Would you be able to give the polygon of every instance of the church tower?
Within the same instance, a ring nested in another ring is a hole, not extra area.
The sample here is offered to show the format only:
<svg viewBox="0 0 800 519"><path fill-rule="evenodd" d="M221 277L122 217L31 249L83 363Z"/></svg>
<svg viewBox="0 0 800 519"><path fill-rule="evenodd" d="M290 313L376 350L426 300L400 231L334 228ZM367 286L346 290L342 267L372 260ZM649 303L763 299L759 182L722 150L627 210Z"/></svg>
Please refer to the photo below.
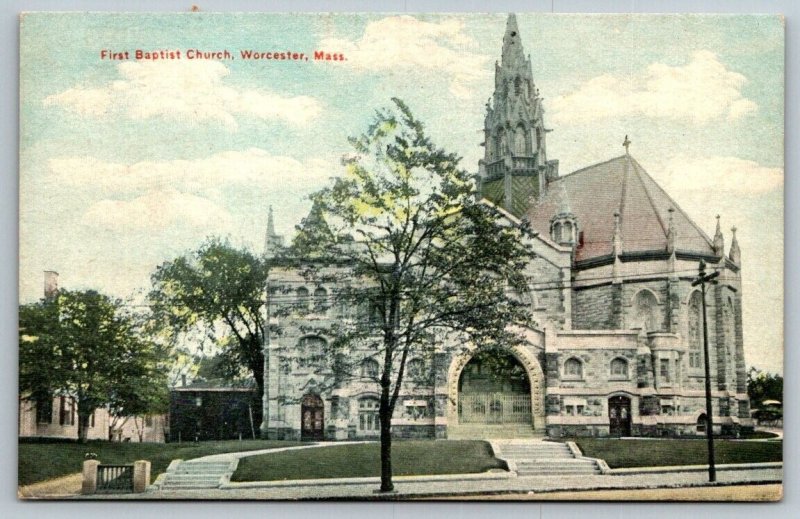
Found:
<svg viewBox="0 0 800 519"><path fill-rule="evenodd" d="M508 19L503 44L501 60L495 67L495 88L493 96L487 103L484 130L485 157L479 164L479 188L482 196L496 205L519 217L527 211L531 204L542 197L549 181L558 177L558 160L548 161L546 155L546 130L544 124L542 99L533 81L530 57L525 57L515 15L511 14Z"/></svg>

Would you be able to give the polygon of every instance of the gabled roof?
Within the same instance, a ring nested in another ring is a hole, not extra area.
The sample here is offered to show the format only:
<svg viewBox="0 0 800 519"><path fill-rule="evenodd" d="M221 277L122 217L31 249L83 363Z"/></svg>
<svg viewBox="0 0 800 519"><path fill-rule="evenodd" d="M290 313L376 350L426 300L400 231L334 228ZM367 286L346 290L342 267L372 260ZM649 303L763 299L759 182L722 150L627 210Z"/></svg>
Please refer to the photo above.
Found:
<svg viewBox="0 0 800 519"><path fill-rule="evenodd" d="M622 254L667 251L670 209L674 209L672 217L677 236L675 244L676 251L709 256L716 256L711 240L646 172L636 160L628 154L584 168L551 182L543 199L533 204L528 213L533 229L543 233L549 233L551 218L559 212L564 194L568 197L569 207L576 217L579 231L583 233L583 245L576 249L576 258L578 262L611 255L613 248L614 226L614 214L619 212L622 243Z"/></svg>

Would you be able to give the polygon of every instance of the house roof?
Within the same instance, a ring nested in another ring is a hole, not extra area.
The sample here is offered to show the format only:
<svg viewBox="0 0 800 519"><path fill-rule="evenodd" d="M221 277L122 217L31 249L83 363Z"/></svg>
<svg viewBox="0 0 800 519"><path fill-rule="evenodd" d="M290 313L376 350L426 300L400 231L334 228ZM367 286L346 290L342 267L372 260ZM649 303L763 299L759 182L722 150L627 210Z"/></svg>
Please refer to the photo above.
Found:
<svg viewBox="0 0 800 519"><path fill-rule="evenodd" d="M576 218L579 231L583 233L583 245L576 249L576 261L583 261L612 255L616 212L620 215L620 231L622 242L622 254L663 251L667 251L670 209L674 209L672 215L674 228L676 232L675 251L710 256L716 256L711 240L649 175L635 159L628 154L581 169L551 182L544 197L530 208L528 214L533 229L549 234L551 218L568 207Z"/></svg>

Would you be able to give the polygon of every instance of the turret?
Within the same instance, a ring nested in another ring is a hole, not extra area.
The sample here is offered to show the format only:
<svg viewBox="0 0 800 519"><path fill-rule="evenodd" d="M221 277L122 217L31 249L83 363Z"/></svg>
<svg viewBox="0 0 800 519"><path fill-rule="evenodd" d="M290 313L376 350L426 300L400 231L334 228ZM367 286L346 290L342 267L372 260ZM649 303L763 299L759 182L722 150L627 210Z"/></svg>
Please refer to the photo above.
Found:
<svg viewBox="0 0 800 519"><path fill-rule="evenodd" d="M714 237L713 242L713 248L717 256L724 257L724 238L721 231L720 220L720 215L716 215L716 228Z"/></svg>

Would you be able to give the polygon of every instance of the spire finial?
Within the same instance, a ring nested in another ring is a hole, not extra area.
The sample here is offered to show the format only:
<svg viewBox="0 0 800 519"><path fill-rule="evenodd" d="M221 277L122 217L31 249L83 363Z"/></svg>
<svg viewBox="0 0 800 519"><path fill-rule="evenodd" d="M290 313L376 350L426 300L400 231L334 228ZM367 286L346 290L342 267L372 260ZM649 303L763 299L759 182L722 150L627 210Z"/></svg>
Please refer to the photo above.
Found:
<svg viewBox="0 0 800 519"><path fill-rule="evenodd" d="M741 253L736 234L737 229L735 225L731 228L732 236L732 240L730 249L729 253L729 257L736 265L740 264L741 257Z"/></svg>
<svg viewBox="0 0 800 519"><path fill-rule="evenodd" d="M267 232L268 236L273 236L275 235L274 224L273 213L273 209L271 205L269 207L268 213Z"/></svg>
<svg viewBox="0 0 800 519"><path fill-rule="evenodd" d="M720 256L724 256L724 238L721 229L720 220L720 216L718 213L715 218L716 218L716 226L715 235L713 241L713 247L716 254Z"/></svg>
<svg viewBox="0 0 800 519"><path fill-rule="evenodd" d="M631 142L629 139L627 133L622 144L625 148L625 151L626 155L629 155L629 147L631 143Z"/></svg>

